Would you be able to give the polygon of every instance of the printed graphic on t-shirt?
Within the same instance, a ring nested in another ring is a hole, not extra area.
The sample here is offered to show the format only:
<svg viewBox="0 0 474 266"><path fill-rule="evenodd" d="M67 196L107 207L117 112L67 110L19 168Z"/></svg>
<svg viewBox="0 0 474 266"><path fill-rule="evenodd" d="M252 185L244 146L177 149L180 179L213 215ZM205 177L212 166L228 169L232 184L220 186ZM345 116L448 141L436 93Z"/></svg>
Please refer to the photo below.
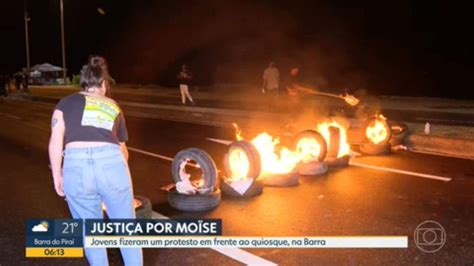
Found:
<svg viewBox="0 0 474 266"><path fill-rule="evenodd" d="M85 106L82 118L81 125L84 126L92 126L97 128L101 128L112 131L113 126L116 118L120 112L119 108L114 102L104 99L97 98L95 97L85 96Z"/></svg>

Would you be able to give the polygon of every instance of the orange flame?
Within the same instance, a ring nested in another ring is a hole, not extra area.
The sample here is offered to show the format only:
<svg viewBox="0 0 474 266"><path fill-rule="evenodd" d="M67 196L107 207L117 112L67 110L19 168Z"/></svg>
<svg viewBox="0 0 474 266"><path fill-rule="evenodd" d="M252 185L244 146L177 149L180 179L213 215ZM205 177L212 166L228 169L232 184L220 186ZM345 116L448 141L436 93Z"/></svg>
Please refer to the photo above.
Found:
<svg viewBox="0 0 474 266"><path fill-rule="evenodd" d="M258 151L260 155L261 160L262 174L268 173L273 174L282 174L291 172L295 168L297 164L301 159L297 154L288 149L284 147L280 147L278 138L275 138L265 132L263 132L253 139L252 139L251 143L255 146ZM276 149L279 148L279 151Z"/></svg>
<svg viewBox="0 0 474 266"><path fill-rule="evenodd" d="M367 127L365 132L367 137L372 143L377 144L381 143L383 141L387 138L388 132L386 127L384 126L386 122L386 118L382 115L378 115L375 120L375 122Z"/></svg>
<svg viewBox="0 0 474 266"><path fill-rule="evenodd" d="M317 131L323 136L327 143L328 147L332 146L331 145L330 141L331 137L330 136L329 127L336 127L338 128L340 132L339 149L337 157L338 158L342 157L349 154L350 152L350 147L347 141L347 130L340 124L333 120L334 121L328 122L324 122L317 125Z"/></svg>
<svg viewBox="0 0 474 266"><path fill-rule="evenodd" d="M233 149L230 153L228 157L228 161L231 174L230 180L233 181L243 180L247 178L249 173L250 165L249 159L246 154L242 149L236 148L238 149Z"/></svg>
<svg viewBox="0 0 474 266"><path fill-rule="evenodd" d="M297 163L301 160L301 155L284 147L280 147L280 143L278 138L274 138L269 134L265 132L262 132L250 141L256 148L259 153L261 161L261 174L270 173L289 173L295 168ZM230 168L234 169L236 177L231 178L240 178L244 173L247 174L249 168L248 164L249 162L245 155L229 154L229 160ZM242 132L236 123L232 123L233 126L236 132L236 140L243 140Z"/></svg>
<svg viewBox="0 0 474 266"><path fill-rule="evenodd" d="M243 140L242 132L238 125L236 123L232 123L233 126L236 132L236 139L240 141L241 140Z"/></svg>
<svg viewBox="0 0 474 266"><path fill-rule="evenodd" d="M303 162L308 162L318 157L321 151L321 147L317 140L313 138L309 138L305 137L306 138L301 138L297 143L295 152L296 152Z"/></svg>

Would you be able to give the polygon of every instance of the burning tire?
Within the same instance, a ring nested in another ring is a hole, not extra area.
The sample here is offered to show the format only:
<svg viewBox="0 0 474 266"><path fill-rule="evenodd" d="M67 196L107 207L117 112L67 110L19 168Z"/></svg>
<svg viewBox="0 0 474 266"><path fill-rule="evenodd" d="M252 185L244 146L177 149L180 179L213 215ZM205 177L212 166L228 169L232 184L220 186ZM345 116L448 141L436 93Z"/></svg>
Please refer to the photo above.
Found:
<svg viewBox="0 0 474 266"><path fill-rule="evenodd" d="M245 197L243 198L249 197L253 197L259 195L263 192L263 185L261 181L254 180L248 188L243 194L241 194L234 189L231 185L226 182L221 182L221 189L224 194L228 196L235 197Z"/></svg>
<svg viewBox="0 0 474 266"><path fill-rule="evenodd" d="M313 130L305 130L301 132L295 137L295 138L292 145L294 150L301 150L300 144L301 146L302 142L301 141L306 139L315 140L319 146L319 153L317 157L317 158L319 162L325 161L324 160L327 154L328 150L327 144L323 136L319 133Z"/></svg>
<svg viewBox="0 0 474 266"><path fill-rule="evenodd" d="M328 167L327 163L314 161L312 162L301 164L298 168L298 172L300 175L309 176L315 176L319 175L324 174L328 171Z"/></svg>
<svg viewBox="0 0 474 266"><path fill-rule="evenodd" d="M298 185L299 181L299 177L297 172L295 171L291 171L293 172L280 174L273 173L265 175L260 177L259 180L261 180L264 186L279 187L283 187L294 186Z"/></svg>
<svg viewBox="0 0 474 266"><path fill-rule="evenodd" d="M339 152L340 146L340 132L339 128L330 126L332 127L330 127L328 128L330 137L330 142L329 140L328 146L327 159L330 158L337 158Z"/></svg>
<svg viewBox="0 0 474 266"><path fill-rule="evenodd" d="M391 144L389 143L379 144L375 144L371 142L367 141L366 142L362 142L360 146L360 150L363 154L370 155L380 155L390 153L391 149Z"/></svg>
<svg viewBox="0 0 474 266"><path fill-rule="evenodd" d="M335 157L327 158L325 162L326 162L329 167L340 167L347 166L349 163L350 156L348 155L344 155L344 156L337 158Z"/></svg>
<svg viewBox="0 0 474 266"><path fill-rule="evenodd" d="M213 209L219 205L221 198L221 190L217 188L214 188L211 193L207 194L196 194L190 195L178 193L176 190L172 190L168 195L168 200L170 205L174 208L183 211L191 212L195 212L208 211Z"/></svg>
<svg viewBox="0 0 474 266"><path fill-rule="evenodd" d="M390 140L390 144L393 146L404 144L405 140L408 135L408 127L406 124L398 122L388 122L388 124L392 132Z"/></svg>
<svg viewBox="0 0 474 266"><path fill-rule="evenodd" d="M225 172L228 177L232 176L232 171L231 167L229 163L229 156L234 152L242 152L246 157L248 161L248 167L247 178L257 179L260 174L261 168L261 163L260 156L257 150L254 145L249 142L243 141L234 141L229 145L229 149L224 158L224 168Z"/></svg>
<svg viewBox="0 0 474 266"><path fill-rule="evenodd" d="M391 129L390 127L383 116L381 116L368 120L363 128L365 133L363 142L370 142L375 144L379 144L381 145L389 143L389 142L391 138ZM375 142L374 138L378 138ZM383 119L379 118L382 117Z"/></svg>
<svg viewBox="0 0 474 266"><path fill-rule="evenodd" d="M263 190L263 186L261 182L257 182L256 180L260 174L261 168L261 164L260 155L254 145L249 142L243 141L235 141L229 145L228 152L225 154L223 162L224 166L224 170L227 178L221 181L220 186L223 193L233 197L252 197L261 194ZM238 181L232 181L233 178Z"/></svg>
<svg viewBox="0 0 474 266"><path fill-rule="evenodd" d="M202 172L202 179L203 183L200 187L202 191L206 191L210 194L217 185L217 169L215 163L208 153L202 150L197 148L189 148L181 151L177 153L172 163L172 176L175 183L183 181L183 177L182 175L187 162L192 161L196 163L198 167L193 168L199 168Z"/></svg>
<svg viewBox="0 0 474 266"><path fill-rule="evenodd" d="M134 196L134 203L136 215L137 220L138 219L148 219L152 218L152 208L150 200L148 198L141 196Z"/></svg>

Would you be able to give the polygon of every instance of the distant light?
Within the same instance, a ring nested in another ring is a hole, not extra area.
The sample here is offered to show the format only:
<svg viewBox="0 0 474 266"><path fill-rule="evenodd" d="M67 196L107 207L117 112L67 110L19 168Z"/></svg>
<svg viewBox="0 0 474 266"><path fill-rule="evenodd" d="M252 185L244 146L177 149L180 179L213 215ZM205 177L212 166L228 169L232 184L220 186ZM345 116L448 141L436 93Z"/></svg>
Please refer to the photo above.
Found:
<svg viewBox="0 0 474 266"><path fill-rule="evenodd" d="M100 7L97 9L98 13L100 13L101 15L105 15L105 11L101 8Z"/></svg>

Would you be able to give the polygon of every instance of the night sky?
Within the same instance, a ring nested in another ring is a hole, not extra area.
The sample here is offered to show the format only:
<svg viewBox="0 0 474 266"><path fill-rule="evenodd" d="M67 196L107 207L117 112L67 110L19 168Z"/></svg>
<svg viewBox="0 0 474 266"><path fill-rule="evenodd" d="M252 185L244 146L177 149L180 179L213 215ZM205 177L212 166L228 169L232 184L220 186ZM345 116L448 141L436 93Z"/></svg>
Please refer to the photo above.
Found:
<svg viewBox="0 0 474 266"><path fill-rule="evenodd" d="M200 84L242 83L251 86L260 86L261 73L270 60L274 61L284 74L293 66L301 67L302 79L309 85L314 85L328 91L346 88L353 92L362 88L375 95L383 94L462 98L474 98L473 88L471 80L474 76L473 55L474 40L471 9L456 1L344 1L335 0L317 1L265 1L211 0L207 1L81 0L64 0L67 65L69 75L77 73L89 54L102 54L109 60L112 76L121 83L173 85L177 70L182 63L189 64ZM29 17L31 65L47 62L61 66L61 52L59 0L26 0ZM24 22L24 4L22 0L10 1L3 0L1 6L0 28L2 37L0 47L0 73L11 74L26 66ZM98 12L101 7L105 14Z"/></svg>

